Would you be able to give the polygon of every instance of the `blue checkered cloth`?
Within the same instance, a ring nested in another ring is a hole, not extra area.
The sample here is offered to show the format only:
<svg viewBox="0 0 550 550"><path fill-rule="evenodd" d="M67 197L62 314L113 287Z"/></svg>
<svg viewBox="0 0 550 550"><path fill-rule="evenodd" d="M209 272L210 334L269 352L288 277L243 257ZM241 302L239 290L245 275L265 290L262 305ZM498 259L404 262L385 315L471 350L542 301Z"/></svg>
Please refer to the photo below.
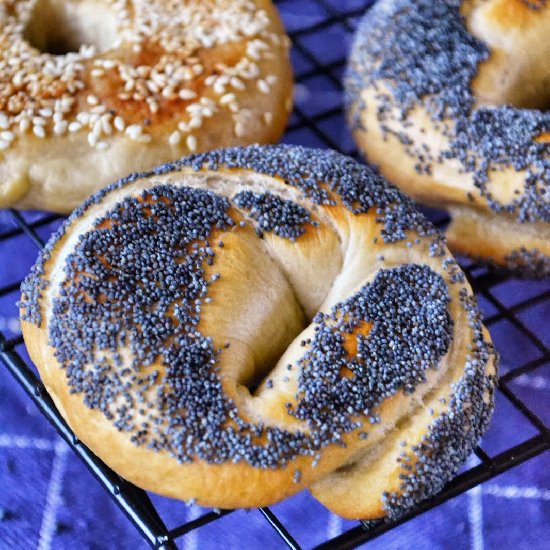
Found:
<svg viewBox="0 0 550 550"><path fill-rule="evenodd" d="M76 456L67 447L4 368L0 367L0 548L81 549L127 549L146 548L146 543ZM547 456L543 455L459 496L368 543L369 549L383 548L537 550L550 546L550 470ZM342 98L339 83L352 32L362 8L369 4L368 0L282 0L279 4L287 29L293 33L295 45L292 56L297 77L296 98L297 108L283 141L321 147L334 146L350 154L355 149L340 112ZM491 334L502 357L501 374L530 362L546 358L538 368L511 381L510 388L546 423L550 417L550 360L543 346L550 347L550 281L537 282L509 279L491 288L490 295L480 295L480 304L490 323ZM182 549L285 548L284 543L267 524L259 511L238 511L178 539ZM331 514L305 491L271 508L303 548L311 548L357 525ZM534 428L502 394L498 393L495 418L482 446L492 456L537 434ZM0 288L15 284L27 274L39 250L25 234L17 234L0 241ZM169 529L203 514L203 509L153 495L150 496ZM20 336L16 305L18 290L0 297L0 332L7 338ZM0 210L0 235L16 228L11 214ZM509 308L519 305L514 322L499 314L499 303ZM60 221L40 225L37 231L45 240ZM43 218L45 214L28 212L22 215L29 223ZM318 31L306 31L327 19L336 22ZM339 10L350 14L344 22L335 20ZM540 338L538 344L527 334L530 329ZM28 362L23 344L16 350ZM326 69L322 75L318 71L320 64ZM477 464L473 456L468 466Z"/></svg>

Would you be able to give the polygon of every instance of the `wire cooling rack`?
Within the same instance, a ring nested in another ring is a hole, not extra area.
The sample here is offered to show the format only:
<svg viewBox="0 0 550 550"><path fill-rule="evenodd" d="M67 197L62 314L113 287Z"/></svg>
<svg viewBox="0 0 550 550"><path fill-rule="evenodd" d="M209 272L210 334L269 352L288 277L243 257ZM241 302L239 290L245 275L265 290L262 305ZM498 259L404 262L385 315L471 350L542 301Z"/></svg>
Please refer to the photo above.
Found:
<svg viewBox="0 0 550 550"><path fill-rule="evenodd" d="M501 370L499 393L529 425L528 435L519 442L494 452L480 447L475 450L478 464L464 470L436 496L396 521L360 522L340 535L324 542L317 547L335 549L353 548L515 466L550 449L550 432L531 406L520 398L513 383L521 377L550 364L550 350L544 324L528 324L523 313L550 303L550 285L515 280L488 267L464 260L461 264L478 296L485 314L485 321L498 345L505 326L515 334L518 348L525 350L506 362ZM357 152L345 127L342 109L341 80L352 35L360 18L371 4L372 0L279 0L277 3L293 42L292 55L296 81L296 106L283 141L332 148L356 156ZM196 529L202 528L228 514L231 510L212 511L169 530L146 492L125 481L105 465L76 438L59 414L23 350L21 334L13 330L0 331L0 359L38 407L124 512L151 547L173 549L180 538ZM12 227L0 226L0 265L15 261L2 252L17 239L23 247L34 247L36 253L43 245L53 227L59 224L62 218L54 215L10 211ZM271 509L266 507L260 509L268 528L274 529L290 549L301 547ZM19 295L20 280L16 280L0 288L0 303L9 301L14 309ZM437 225L446 224L446 215L431 210L428 214ZM517 299L514 285L521 285L521 299ZM517 437L510 437L509 441L518 441ZM497 407L496 415L504 413Z"/></svg>

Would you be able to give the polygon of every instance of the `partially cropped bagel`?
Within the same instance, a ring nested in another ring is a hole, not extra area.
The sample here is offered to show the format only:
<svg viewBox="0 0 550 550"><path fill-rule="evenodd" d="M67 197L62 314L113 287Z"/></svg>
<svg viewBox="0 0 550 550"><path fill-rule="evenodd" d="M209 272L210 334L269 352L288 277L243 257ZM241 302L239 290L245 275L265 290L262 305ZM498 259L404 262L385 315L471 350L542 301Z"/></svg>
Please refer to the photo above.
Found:
<svg viewBox="0 0 550 550"><path fill-rule="evenodd" d="M380 0L365 16L357 32L346 80L349 118L358 144L369 160L378 165L382 173L403 190L422 202L449 210L452 219L448 232L449 244L455 251L490 260L513 269L536 275L550 275L550 86L550 2L543 0Z"/></svg>
<svg viewBox="0 0 550 550"><path fill-rule="evenodd" d="M48 244L22 288L21 318L26 345L54 402L77 436L119 474L143 488L181 499L195 499L201 505L229 508L268 505L307 487L325 505L345 517L368 518L396 515L440 489L462 464L485 429L492 412L496 358L467 281L438 233L402 194L364 166L335 152L288 146L252 147L221 150L189 157L146 174L131 176L101 191L76 210Z"/></svg>
<svg viewBox="0 0 550 550"><path fill-rule="evenodd" d="M282 134L292 103L292 77L288 53L289 43L272 0L3 0L0 4L0 207L32 208L69 213L95 191L130 172L146 170L186 154L226 146L276 142Z"/></svg>

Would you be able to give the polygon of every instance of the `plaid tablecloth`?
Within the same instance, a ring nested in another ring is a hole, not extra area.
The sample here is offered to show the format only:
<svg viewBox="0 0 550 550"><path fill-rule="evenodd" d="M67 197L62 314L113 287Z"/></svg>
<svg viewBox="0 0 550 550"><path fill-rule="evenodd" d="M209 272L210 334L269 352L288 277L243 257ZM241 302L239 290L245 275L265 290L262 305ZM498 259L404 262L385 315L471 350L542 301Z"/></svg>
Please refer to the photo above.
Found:
<svg viewBox="0 0 550 550"><path fill-rule="evenodd" d="M83 549L134 549L147 547L136 531L92 476L56 434L4 368L0 366L0 548ZM368 544L371 549L381 548L537 550L550 547L550 472L548 455L538 457L399 527ZM341 60L349 47L351 30L358 20L354 16L319 31L299 34L304 29L335 16L335 10L353 10L369 3L364 0L286 0L279 3L287 28L298 33L293 59L297 75L302 75L296 88L296 100L300 111L294 115L284 141L326 147L328 137L344 151L351 152L354 146L337 108L341 105L341 93L336 83L342 72ZM268 528L258 511L237 511L180 539L181 548L189 549L285 548L276 533ZM344 521L331 514L305 492L271 508L301 545L307 549L338 534L356 523ZM485 451L496 453L533 436L533 429L504 397L499 395L494 422L483 443ZM503 319L491 326L494 341L502 356L501 373L538 356L540 352L515 324ZM27 273L37 255L37 248L24 234L0 241L0 288L18 281ZM532 373L523 375L512 382L513 389L547 422L550 417L550 367L547 363ZM536 282L509 280L493 289L494 294L508 305L550 291L550 281ZM545 300L517 313L523 324L536 330L546 346L550 345L550 302ZM153 501L170 527L201 514L200 508L153 496ZM20 334L16 306L18 291L0 297L0 330L7 338ZM0 234L14 226L9 213L0 211ZM314 66L320 62L329 64L330 75L319 75ZM39 232L45 239L59 222L40 227ZM481 299L481 305L487 315L495 314L489 301ZM305 117L314 117L325 112L313 125L303 124ZM25 219L32 221L40 214L24 213ZM16 349L24 356L25 351L22 345Z"/></svg>

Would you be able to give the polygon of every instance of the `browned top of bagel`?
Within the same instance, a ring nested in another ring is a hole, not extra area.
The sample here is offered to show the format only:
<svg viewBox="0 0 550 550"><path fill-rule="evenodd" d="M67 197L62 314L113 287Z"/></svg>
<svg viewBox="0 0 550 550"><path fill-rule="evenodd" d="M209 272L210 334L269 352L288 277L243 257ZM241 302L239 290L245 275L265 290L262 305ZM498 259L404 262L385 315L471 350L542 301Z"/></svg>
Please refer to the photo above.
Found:
<svg viewBox="0 0 550 550"><path fill-rule="evenodd" d="M43 126L46 135L60 135L65 124L86 119L95 114L112 114L110 121L115 132L114 118L121 117L125 127L136 124L142 128L142 136L155 131L157 122L166 122L176 114L184 114L187 107L204 97L203 106L218 107L222 96L241 89L246 79L258 84L259 72L254 63L283 39L279 23L269 2L244 0L171 1L165 0L141 1L108 0L75 2L70 0L3 1L0 42L4 62L1 71L0 107L4 129L15 131ZM65 32L78 34L84 45L77 51L63 55L42 52L32 45L48 48L47 40ZM41 16L66 19L66 23L76 25L76 29L47 29ZM101 30L86 29L86 18L104 17ZM268 79L262 84L268 89L272 83ZM41 32L46 36L35 36Z"/></svg>
<svg viewBox="0 0 550 550"><path fill-rule="evenodd" d="M404 196L367 168L337 153L286 146L256 147L216 150L125 179L92 197L76 211L48 245L23 287L22 317L25 340L49 392L77 435L123 476L148 489L218 507L254 506L269 503L316 483L314 494L327 505L349 517L374 517L400 511L433 492L450 477L479 438L491 414L495 358L467 282L438 233ZM337 493L348 491L345 479L337 479L335 493L321 482L344 466L350 473L360 466L359 473L373 469L381 488L347 508ZM421 466L403 477L396 450L414 455ZM387 457L384 465L377 465L372 455Z"/></svg>
<svg viewBox="0 0 550 550"><path fill-rule="evenodd" d="M0 206L16 204L23 208L33 207L69 212L94 191L132 171L148 169L189 152L207 150L217 146L275 141L282 131L291 103L291 74L287 52L289 43L271 0L29 0L0 2L0 193ZM79 185L66 172L79 171ZM57 186L66 187L65 199L53 196L61 191Z"/></svg>
<svg viewBox="0 0 550 550"><path fill-rule="evenodd" d="M496 0L488 7L488 17L499 27L503 29L517 29L521 30L531 27L539 17L540 9L547 9L547 0Z"/></svg>

